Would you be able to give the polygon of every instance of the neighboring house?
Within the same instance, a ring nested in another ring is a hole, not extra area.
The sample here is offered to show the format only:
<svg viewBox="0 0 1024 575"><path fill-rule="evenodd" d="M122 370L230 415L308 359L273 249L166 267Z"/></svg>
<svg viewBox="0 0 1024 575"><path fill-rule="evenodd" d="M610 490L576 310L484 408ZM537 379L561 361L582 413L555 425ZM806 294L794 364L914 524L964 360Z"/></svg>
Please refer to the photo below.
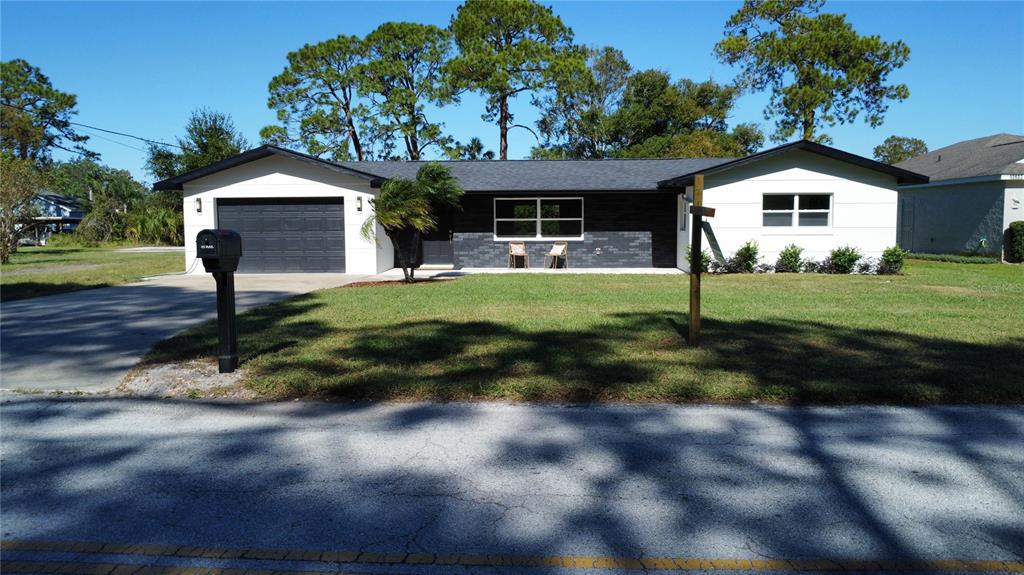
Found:
<svg viewBox="0 0 1024 575"><path fill-rule="evenodd" d="M748 239L759 241L765 261L773 262L781 248L792 242L804 247L808 257L821 257L834 247L851 244L874 258L896 242L897 185L928 182L924 176L804 140L736 160L712 158L690 159L554 161L536 160L444 162L466 191L460 210L438 215L438 230L424 238L422 264L459 268L506 268L509 241L526 241L532 267L540 267L553 241L568 241L570 268L687 268L685 256L688 247L693 175L705 174L705 204L719 210L706 229L710 247L726 258ZM240 272L341 272L372 275L395 266L394 249L378 226L375 243L362 237L360 229L371 212L370 201L387 178L413 178L421 162L330 162L273 146L263 146L220 162L155 184L155 189L183 191L186 239L206 228L224 227L239 231L244 241ZM201 274L202 266L194 266L195 242L186 241L186 266Z"/></svg>
<svg viewBox="0 0 1024 575"><path fill-rule="evenodd" d="M900 246L911 251L935 253L981 253L997 255L1003 251L1004 239L1011 222L1024 219L1024 135L998 134L954 144L899 163L898 167L930 176L929 183L901 185L899 192L900 200L899 230Z"/></svg>
<svg viewBox="0 0 1024 575"><path fill-rule="evenodd" d="M73 231L77 228L84 216L83 208L79 199L47 192L43 192L36 195L32 202L38 213L33 219L41 224L35 228L35 242L43 246L52 234L59 233L68 233Z"/></svg>

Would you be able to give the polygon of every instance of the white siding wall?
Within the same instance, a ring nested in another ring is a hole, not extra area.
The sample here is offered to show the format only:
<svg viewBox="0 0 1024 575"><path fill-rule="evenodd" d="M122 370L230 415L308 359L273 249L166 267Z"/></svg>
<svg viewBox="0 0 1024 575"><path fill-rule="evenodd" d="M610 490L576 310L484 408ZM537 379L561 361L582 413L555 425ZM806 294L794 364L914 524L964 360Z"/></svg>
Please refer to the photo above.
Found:
<svg viewBox="0 0 1024 575"><path fill-rule="evenodd" d="M717 245L723 257L728 257L745 242L752 239L759 242L761 261L774 264L779 252L791 242L803 248L805 258L821 259L834 247L849 245L857 248L867 256L878 258L884 249L896 244L897 195L895 177L802 151L794 151L778 157L770 158L717 175L707 176L705 183L704 204L717 210L715 217L708 220L714 235L713 241L705 234L706 246L714 252ZM832 194L832 226L825 228L806 227L776 228L762 226L762 196L769 193Z"/></svg>
<svg viewBox="0 0 1024 575"><path fill-rule="evenodd" d="M374 274L393 268L393 250L390 242L378 225L376 242L365 239L361 233L361 227L372 210L369 201L375 194L368 181L284 157L271 156L199 179L184 185L183 195L185 227L185 267L195 273L205 273L201 263L195 263L195 235L203 229L216 227L216 198L288 198L343 197L345 213L345 236L346 274ZM202 202L202 213L196 213L195 201L199 197ZM363 212L357 212L357 198L362 198Z"/></svg>

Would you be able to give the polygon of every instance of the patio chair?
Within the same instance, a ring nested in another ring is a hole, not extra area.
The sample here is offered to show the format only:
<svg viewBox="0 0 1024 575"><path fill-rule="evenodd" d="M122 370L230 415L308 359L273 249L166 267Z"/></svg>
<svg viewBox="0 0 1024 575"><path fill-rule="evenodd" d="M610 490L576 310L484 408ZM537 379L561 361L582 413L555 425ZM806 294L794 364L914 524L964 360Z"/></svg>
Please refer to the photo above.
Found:
<svg viewBox="0 0 1024 575"><path fill-rule="evenodd" d="M564 268L568 270L568 246L567 242L562 241L558 242L554 242L552 249L545 255L545 258L551 258L550 268L554 269L558 267L558 261L560 257L562 259Z"/></svg>
<svg viewBox="0 0 1024 575"><path fill-rule="evenodd" d="M508 261L509 268L516 268L516 258L520 256L523 260L524 268L529 268L529 257L526 248L525 242L510 242L509 244Z"/></svg>

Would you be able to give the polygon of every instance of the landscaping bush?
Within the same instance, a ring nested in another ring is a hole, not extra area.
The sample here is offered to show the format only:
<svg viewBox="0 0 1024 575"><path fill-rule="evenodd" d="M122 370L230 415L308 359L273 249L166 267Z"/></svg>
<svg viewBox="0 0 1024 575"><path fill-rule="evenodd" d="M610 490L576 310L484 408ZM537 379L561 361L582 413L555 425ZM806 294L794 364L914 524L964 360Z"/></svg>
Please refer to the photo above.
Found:
<svg viewBox="0 0 1024 575"><path fill-rule="evenodd" d="M758 261L759 247L756 241L750 240L741 246L732 257L727 260L725 268L727 273L753 273L757 265Z"/></svg>
<svg viewBox="0 0 1024 575"><path fill-rule="evenodd" d="M882 255L881 260L878 265L877 273L881 275L889 275L899 273L903 268L905 257L909 253L898 246L891 246L884 251Z"/></svg>
<svg viewBox="0 0 1024 575"><path fill-rule="evenodd" d="M881 263L873 258L864 258L857 263L855 273L862 275L870 275L879 273Z"/></svg>
<svg viewBox="0 0 1024 575"><path fill-rule="evenodd" d="M781 273L797 273L801 271L802 261L802 255L803 249L794 244L789 244L781 251L777 260L774 271Z"/></svg>
<svg viewBox="0 0 1024 575"><path fill-rule="evenodd" d="M933 261L970 264L990 264L1001 263L998 258L986 256L975 256L951 254L908 253L906 258L927 261Z"/></svg>
<svg viewBox="0 0 1024 575"><path fill-rule="evenodd" d="M827 259L823 271L826 273L841 274L850 274L855 270L857 262L862 259L862 254L855 248L848 246L844 246L833 249Z"/></svg>
<svg viewBox="0 0 1024 575"><path fill-rule="evenodd" d="M96 247L100 245L99 242L88 238L78 233L73 232L71 233L64 233L51 235L47 240L46 245L50 247L75 248L90 247Z"/></svg>
<svg viewBox="0 0 1024 575"><path fill-rule="evenodd" d="M712 257L710 253L706 250L702 250L701 257L701 273L708 273L712 262ZM686 261L689 263L692 257L692 251L690 246L687 246Z"/></svg>
<svg viewBox="0 0 1024 575"><path fill-rule="evenodd" d="M820 262L813 260L807 259L809 260L803 260L802 265L802 271L806 273L824 273L825 271L826 262Z"/></svg>
<svg viewBox="0 0 1024 575"><path fill-rule="evenodd" d="M1007 260L1015 262L1024 262L1024 221L1016 221L1009 224L1007 242L1008 246L1007 253Z"/></svg>

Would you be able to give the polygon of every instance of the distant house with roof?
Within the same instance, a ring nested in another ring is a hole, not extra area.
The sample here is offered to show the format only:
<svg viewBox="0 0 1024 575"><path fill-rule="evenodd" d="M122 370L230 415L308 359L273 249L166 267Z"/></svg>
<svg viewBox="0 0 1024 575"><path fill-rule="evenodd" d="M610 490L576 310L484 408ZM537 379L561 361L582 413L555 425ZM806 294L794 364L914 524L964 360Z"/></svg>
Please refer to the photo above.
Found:
<svg viewBox="0 0 1024 575"><path fill-rule="evenodd" d="M40 192L33 200L33 205L39 214L32 218L41 224L35 227L35 240L39 245L44 245L49 237L56 233L68 233L76 230L84 216L84 209L79 199L48 192Z"/></svg>
<svg viewBox="0 0 1024 575"><path fill-rule="evenodd" d="M1011 222L1024 219L1024 136L1004 133L960 142L896 164L900 168L929 176L929 183L901 185L899 191L899 231L900 245L909 251L931 253L980 253L996 255L1002 254L1006 232Z"/></svg>

